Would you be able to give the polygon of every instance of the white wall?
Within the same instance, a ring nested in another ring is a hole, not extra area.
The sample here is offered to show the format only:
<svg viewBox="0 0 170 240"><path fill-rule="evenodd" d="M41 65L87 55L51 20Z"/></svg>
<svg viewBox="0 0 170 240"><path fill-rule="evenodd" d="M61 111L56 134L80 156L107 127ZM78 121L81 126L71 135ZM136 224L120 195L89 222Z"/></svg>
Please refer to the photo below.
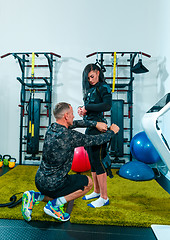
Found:
<svg viewBox="0 0 170 240"><path fill-rule="evenodd" d="M142 51L152 55L151 59L143 58L143 63L151 72L136 77L134 83L134 134L142 130L141 123L141 119L146 110L147 110L166 93L170 91L170 82L169 78L170 66L170 51L169 47L170 35L168 26L170 19L168 10L170 5L169 0L128 0L130 1L122 0L61 0L14 0L0 0L0 20L1 24L0 51L0 55L10 52L16 52L51 51L61 55L58 66L55 70L53 92L53 102L62 101L68 101L73 105L75 112L77 118L76 107L82 103L81 82L81 77L82 71L85 65L96 58L86 59L87 54L98 51ZM16 60L11 56L0 60L0 154L10 154L18 159L19 145L19 107L20 99L19 94L20 90L20 86L15 77L21 76L19 66ZM170 126L167 126L167 131L170 131Z"/></svg>

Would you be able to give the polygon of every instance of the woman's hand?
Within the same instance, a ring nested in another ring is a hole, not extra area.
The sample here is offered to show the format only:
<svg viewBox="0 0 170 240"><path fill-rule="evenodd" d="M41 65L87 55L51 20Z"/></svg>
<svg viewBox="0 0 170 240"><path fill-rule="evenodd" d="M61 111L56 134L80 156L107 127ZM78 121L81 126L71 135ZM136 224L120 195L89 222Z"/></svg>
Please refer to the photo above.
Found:
<svg viewBox="0 0 170 240"><path fill-rule="evenodd" d="M107 124L102 122L97 122L96 127L99 131L104 132L108 131L107 130Z"/></svg>
<svg viewBox="0 0 170 240"><path fill-rule="evenodd" d="M81 107L78 107L78 114L81 118L82 114Z"/></svg>
<svg viewBox="0 0 170 240"><path fill-rule="evenodd" d="M87 110L86 110L84 106L82 107L78 107L78 113L80 117L84 117L82 116L86 115Z"/></svg>

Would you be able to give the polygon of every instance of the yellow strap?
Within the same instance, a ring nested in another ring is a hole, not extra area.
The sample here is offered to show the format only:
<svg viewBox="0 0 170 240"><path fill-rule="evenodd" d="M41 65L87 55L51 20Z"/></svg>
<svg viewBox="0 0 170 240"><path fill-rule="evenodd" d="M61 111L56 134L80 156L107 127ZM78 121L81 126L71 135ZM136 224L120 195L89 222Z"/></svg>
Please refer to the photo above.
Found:
<svg viewBox="0 0 170 240"><path fill-rule="evenodd" d="M30 134L32 130L31 123L31 119L29 122L29 132Z"/></svg>
<svg viewBox="0 0 170 240"><path fill-rule="evenodd" d="M34 137L34 124L32 124L31 138L32 137Z"/></svg>
<svg viewBox="0 0 170 240"><path fill-rule="evenodd" d="M114 58L113 71L113 78L112 91L113 93L115 90L115 85L116 71L116 52L114 52Z"/></svg>
<svg viewBox="0 0 170 240"><path fill-rule="evenodd" d="M35 53L33 51L32 56L32 70L31 77L34 78L34 72L35 58Z"/></svg>

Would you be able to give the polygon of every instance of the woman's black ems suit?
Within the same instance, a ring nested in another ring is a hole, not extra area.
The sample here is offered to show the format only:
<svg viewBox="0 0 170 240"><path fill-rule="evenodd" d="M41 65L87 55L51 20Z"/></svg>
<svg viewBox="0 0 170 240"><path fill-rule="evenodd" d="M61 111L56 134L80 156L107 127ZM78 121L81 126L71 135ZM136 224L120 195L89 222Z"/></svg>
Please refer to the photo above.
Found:
<svg viewBox="0 0 170 240"><path fill-rule="evenodd" d="M90 120L94 120L99 122L103 122L107 123L106 119L104 117L103 112L108 111L110 111L112 103L112 98L111 89L107 83L105 82L98 82L95 86L91 86L90 90L88 92L84 101L84 105L87 112L85 116L86 119ZM102 144L104 145L87 147L87 151L89 156L89 158L91 165L91 170L92 172L96 172L97 175L105 173L106 171L102 163L102 159L106 156L106 150L107 144ZM86 129L86 134L90 135L94 135L101 134L101 132L97 130L98 129L94 127L90 127Z"/></svg>

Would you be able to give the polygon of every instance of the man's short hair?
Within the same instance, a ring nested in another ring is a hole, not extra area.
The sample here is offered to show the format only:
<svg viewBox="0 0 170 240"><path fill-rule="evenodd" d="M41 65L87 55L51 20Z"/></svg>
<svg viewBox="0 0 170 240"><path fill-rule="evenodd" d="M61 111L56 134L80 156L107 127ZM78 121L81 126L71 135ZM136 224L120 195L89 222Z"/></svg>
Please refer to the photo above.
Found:
<svg viewBox="0 0 170 240"><path fill-rule="evenodd" d="M69 110L71 105L65 102L61 102L57 104L56 104L53 110L53 114L56 120L59 119L61 119L64 115L65 112Z"/></svg>

